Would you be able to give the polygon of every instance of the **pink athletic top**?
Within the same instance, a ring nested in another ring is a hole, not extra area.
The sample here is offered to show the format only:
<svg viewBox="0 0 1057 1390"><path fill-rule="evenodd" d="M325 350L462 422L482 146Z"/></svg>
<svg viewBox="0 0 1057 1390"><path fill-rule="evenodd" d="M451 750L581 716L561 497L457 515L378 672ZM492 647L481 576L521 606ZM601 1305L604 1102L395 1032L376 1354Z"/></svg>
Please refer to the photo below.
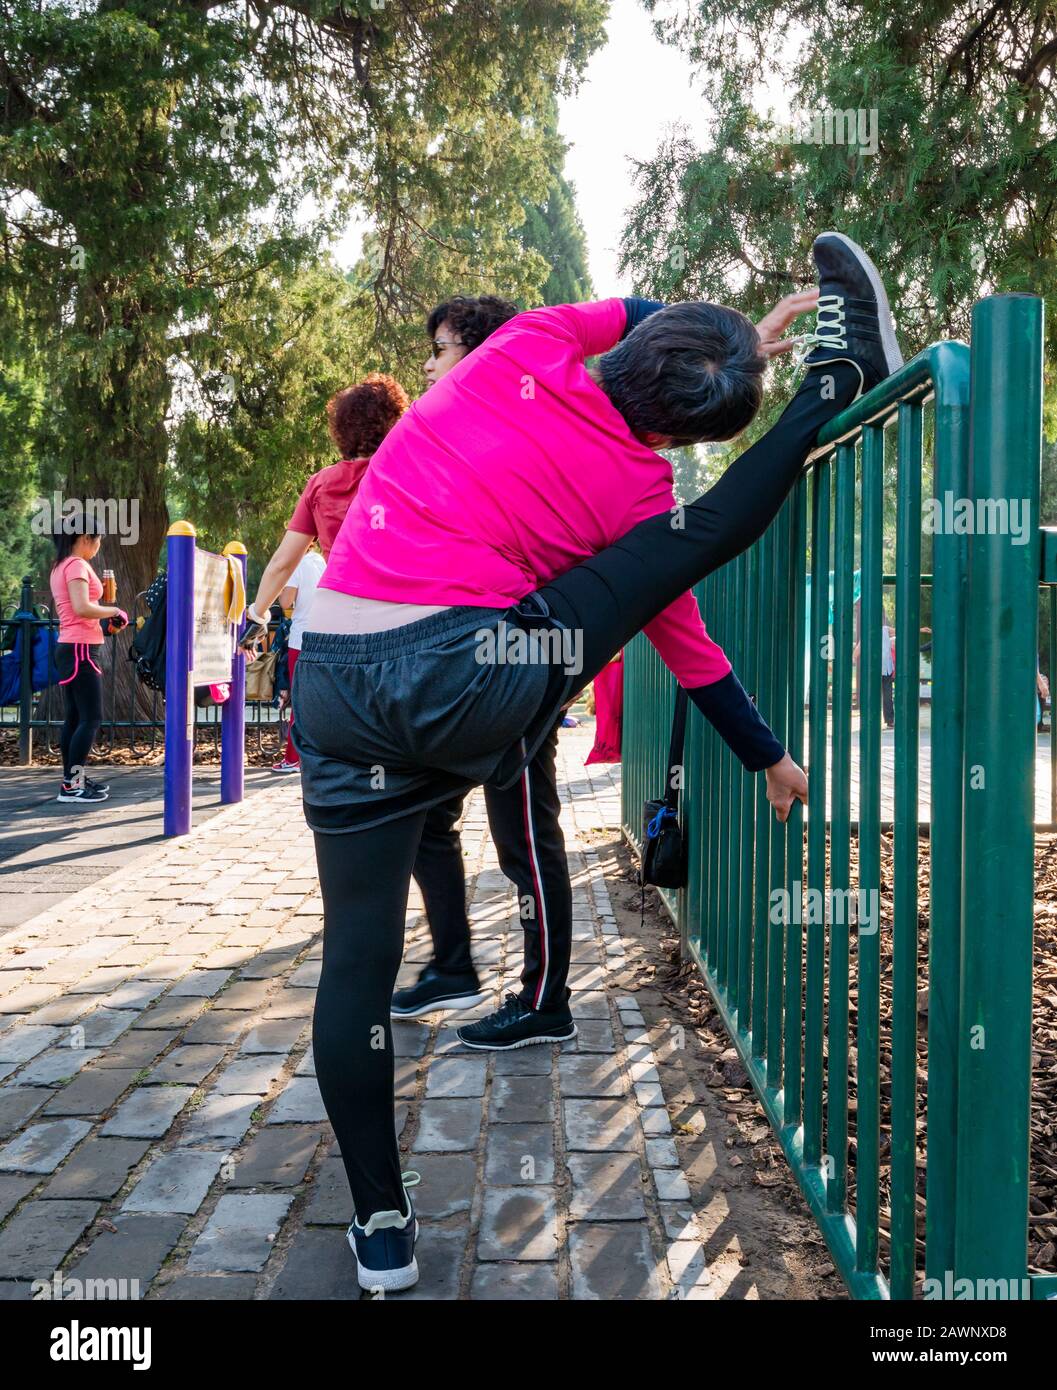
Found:
<svg viewBox="0 0 1057 1390"><path fill-rule="evenodd" d="M102 597L103 585L88 561L79 556L71 556L51 570L50 587L59 621L58 641L62 643L84 643L92 645L101 644L104 640L100 620L96 618L82 618L76 614L71 604L68 585L71 580L88 580L88 597L91 602L98 602Z"/></svg>
<svg viewBox="0 0 1057 1390"><path fill-rule="evenodd" d="M635 439L626 422L584 367L585 358L607 351L619 341L627 324L624 301L616 298L600 302L535 309L512 318L412 405L373 455L333 546L320 586L365 598L423 604L505 607L616 541L635 524L674 507L672 468L662 456ZM721 648L708 636L694 596L687 592L649 624L644 632L682 685L690 689L721 680L732 669Z"/></svg>

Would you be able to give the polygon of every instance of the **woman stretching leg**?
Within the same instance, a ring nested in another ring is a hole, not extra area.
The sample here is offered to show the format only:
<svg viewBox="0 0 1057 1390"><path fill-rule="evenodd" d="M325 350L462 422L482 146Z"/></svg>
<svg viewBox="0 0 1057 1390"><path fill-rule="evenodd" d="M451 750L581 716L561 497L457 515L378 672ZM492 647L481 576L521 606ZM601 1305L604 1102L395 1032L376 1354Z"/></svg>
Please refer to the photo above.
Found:
<svg viewBox="0 0 1057 1390"><path fill-rule="evenodd" d="M755 541L778 512L826 421L899 363L882 288L866 255L834 233L815 243L823 298L807 379L772 432L736 460L717 485L688 507L654 514L558 577L544 576L521 601L501 603L498 585L462 597L455 586L410 582L389 591L420 602L448 598L449 607L417 621L363 633L307 633L297 670L298 742L305 771L305 810L315 833L325 914L323 960L313 1031L317 1077L349 1177L356 1212L350 1235L364 1287L403 1288L415 1281L415 1214L402 1184L393 1125L393 1057L388 1005L400 961L408 885L426 808L482 780L502 784L518 776L564 700L588 683L617 649L685 595L688 588ZM603 361L594 423L604 449L618 454L616 404L642 440L688 437L622 403L621 371L640 383L643 363L666 338L676 344L661 366L678 376L681 351L729 361L714 335L716 314L701 314L707 341L687 344L684 309L713 310L715 306L681 306L654 315ZM418 412L416 405L382 448L374 494L369 470L356 507L383 506L381 531L394 530L374 553L386 567L440 564L426 547L404 545L405 501L386 510L380 499L397 476L405 499L415 484L411 460L388 449ZM519 333L531 339L537 316L575 312L542 310L515 318L467 362L467 375L494 350L523 378ZM344 583L342 543L370 568L370 510L346 522L323 586L340 589ZM548 371L570 392L569 366L551 347L532 382L538 398L549 390ZM464 458L465 478L451 517L467 513L483 474ZM534 432L524 467L548 466ZM488 428L463 421L463 436L481 445ZM379 581L361 572L354 582L380 600ZM550 340L559 339L568 319L542 325ZM569 520L569 497L559 499L558 516ZM496 391L467 393L492 403ZM573 350L591 352L590 334ZM515 531L523 513L509 509ZM555 472L538 482L558 484ZM590 468L577 481L590 485Z"/></svg>

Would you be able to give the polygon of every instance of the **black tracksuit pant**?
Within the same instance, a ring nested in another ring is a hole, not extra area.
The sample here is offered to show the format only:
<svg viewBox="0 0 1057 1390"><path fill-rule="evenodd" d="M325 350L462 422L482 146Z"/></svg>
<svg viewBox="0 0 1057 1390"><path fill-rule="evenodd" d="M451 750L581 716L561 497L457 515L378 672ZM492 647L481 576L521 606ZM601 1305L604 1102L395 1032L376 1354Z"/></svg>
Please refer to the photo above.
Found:
<svg viewBox="0 0 1057 1390"><path fill-rule="evenodd" d="M563 834L559 822L561 804L556 782L557 741L560 724L556 725L514 785L504 790L485 786L487 815L501 870L515 886L524 941L522 999L532 1008L543 1011L567 1002L572 930L572 893ZM428 810L413 872L423 897L433 942L435 967L447 974L473 973L464 871L459 833L455 827L466 799L459 795Z"/></svg>

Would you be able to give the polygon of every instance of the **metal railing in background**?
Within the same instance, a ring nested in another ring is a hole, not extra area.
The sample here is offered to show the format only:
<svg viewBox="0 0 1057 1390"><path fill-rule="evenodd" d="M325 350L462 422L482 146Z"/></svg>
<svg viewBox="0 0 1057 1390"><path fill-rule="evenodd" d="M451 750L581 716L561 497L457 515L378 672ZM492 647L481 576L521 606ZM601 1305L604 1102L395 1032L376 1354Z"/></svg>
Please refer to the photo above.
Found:
<svg viewBox="0 0 1057 1390"><path fill-rule="evenodd" d="M46 632L53 642L59 622L46 603L35 603L30 579L23 580L18 607L0 619L0 652L11 652L19 633L21 661L17 703L0 706L0 739L18 737L18 766L31 765L36 741L42 737L47 754L58 749L58 737L66 712L52 650L48 656L48 685L36 692L32 676L32 656L35 633ZM104 639L109 651L103 674L103 720L96 750L104 755L111 749L123 748L135 755L162 754L164 745L164 700L160 693L126 681L118 683L118 671L131 666L127 656L133 632L132 625L121 633ZM246 746L263 755L265 735L274 734L285 741L289 718L269 701L247 701ZM194 738L196 751L209 748L219 760L222 706L206 705L195 710ZM131 615L133 621L147 613L139 594ZM273 633L278 623L268 625Z"/></svg>
<svg viewBox="0 0 1057 1390"><path fill-rule="evenodd" d="M974 308L972 345L944 342L920 354L828 426L805 474L761 542L698 587L706 622L780 739L809 772L809 801L780 826L766 801L764 779L747 773L696 711L690 710L682 817L690 846L689 885L666 898L848 1288L858 1298L907 1298L964 1280L961 1296L985 1297L998 1280L1012 1298L1057 1292L1057 1276L1027 1275L1036 660L1038 623L1042 304L1034 296L1008 295L981 300ZM923 551L931 550L933 636L927 841L919 832L919 686L896 677L890 837L882 828L881 638L884 569L895 576L896 637L919 633ZM629 647L625 663L623 818L628 837L641 844L641 804L663 791L674 685L641 635ZM1011 504L1025 506L1032 524L1023 544L987 523L975 534L940 523L923 539L923 439L932 430L931 499L967 499L970 515L999 522ZM885 479L895 474L895 563L884 566L883 510ZM861 586L859 714L853 719L854 570ZM928 924L920 917L919 864L929 860ZM920 973L927 974L927 1039L919 1033ZM835 576L830 624L829 573Z"/></svg>

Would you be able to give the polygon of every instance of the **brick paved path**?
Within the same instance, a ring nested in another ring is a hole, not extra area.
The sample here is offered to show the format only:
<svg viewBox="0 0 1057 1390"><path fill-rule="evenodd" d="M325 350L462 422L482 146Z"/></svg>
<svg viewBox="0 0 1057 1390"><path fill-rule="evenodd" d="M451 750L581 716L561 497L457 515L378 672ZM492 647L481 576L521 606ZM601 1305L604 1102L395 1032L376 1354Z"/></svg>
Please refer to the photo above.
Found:
<svg viewBox="0 0 1057 1390"><path fill-rule="evenodd" d="M297 785L285 781L224 812L185 838L6 935L0 948L0 1296L29 1298L33 1281L65 1278L68 1298L87 1280L126 1280L125 1294L153 1298L356 1298L354 1262L344 1240L351 1201L313 1075L309 1023L320 962L321 911L311 838L302 819ZM619 965L625 951L591 838L618 823L618 782L609 767L583 769L588 735L580 730L562 737L564 817L573 873L575 929L572 983L579 1038L562 1049L537 1047L494 1056L461 1049L454 1029L467 1015L446 1015L396 1026L398 1130L408 1166L420 1171L420 1283L408 1298L652 1299L713 1296L663 1095L664 1067L653 1055L636 1002L607 987L607 964ZM498 871L479 791L469 801L463 829L476 959L501 997L520 969L520 932L512 888ZM412 898L403 979L428 958L428 930Z"/></svg>

